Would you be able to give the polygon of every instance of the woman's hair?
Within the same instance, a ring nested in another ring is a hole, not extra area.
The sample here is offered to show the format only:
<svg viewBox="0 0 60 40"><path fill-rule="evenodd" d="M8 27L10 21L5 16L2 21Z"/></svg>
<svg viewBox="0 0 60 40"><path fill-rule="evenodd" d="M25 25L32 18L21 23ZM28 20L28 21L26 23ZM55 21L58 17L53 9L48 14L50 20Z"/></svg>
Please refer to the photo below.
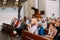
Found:
<svg viewBox="0 0 60 40"><path fill-rule="evenodd" d="M35 18L31 18L31 23L33 24L37 24L37 19Z"/></svg>
<svg viewBox="0 0 60 40"><path fill-rule="evenodd" d="M51 24L53 27L54 25L53 24L54 23L49 23L49 26Z"/></svg>

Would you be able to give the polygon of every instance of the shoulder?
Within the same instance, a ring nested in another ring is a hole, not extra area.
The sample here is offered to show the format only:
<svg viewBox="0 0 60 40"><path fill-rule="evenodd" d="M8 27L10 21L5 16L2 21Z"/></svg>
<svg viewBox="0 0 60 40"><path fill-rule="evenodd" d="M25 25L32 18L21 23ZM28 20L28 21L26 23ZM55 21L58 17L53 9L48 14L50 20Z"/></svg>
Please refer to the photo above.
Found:
<svg viewBox="0 0 60 40"><path fill-rule="evenodd" d="M37 27L37 25L34 25L34 27Z"/></svg>
<svg viewBox="0 0 60 40"><path fill-rule="evenodd" d="M57 32L57 30L58 29L54 28L54 31Z"/></svg>

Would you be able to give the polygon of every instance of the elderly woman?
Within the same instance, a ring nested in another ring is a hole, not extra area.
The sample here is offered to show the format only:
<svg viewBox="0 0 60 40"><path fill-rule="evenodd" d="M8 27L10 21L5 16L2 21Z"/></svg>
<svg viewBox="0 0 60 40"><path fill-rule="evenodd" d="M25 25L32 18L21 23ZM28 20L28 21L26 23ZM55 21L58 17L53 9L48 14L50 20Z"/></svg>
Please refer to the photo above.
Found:
<svg viewBox="0 0 60 40"><path fill-rule="evenodd" d="M37 19L35 18L31 18L31 24L28 24L28 31L32 33L37 34L36 32L37 30Z"/></svg>

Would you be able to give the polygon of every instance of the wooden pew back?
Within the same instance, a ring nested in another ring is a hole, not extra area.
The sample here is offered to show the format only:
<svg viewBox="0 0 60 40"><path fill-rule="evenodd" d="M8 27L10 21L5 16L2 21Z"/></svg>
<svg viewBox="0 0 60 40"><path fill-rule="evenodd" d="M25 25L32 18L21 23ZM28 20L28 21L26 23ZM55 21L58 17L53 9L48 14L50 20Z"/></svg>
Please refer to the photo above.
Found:
<svg viewBox="0 0 60 40"><path fill-rule="evenodd" d="M38 35L33 34L25 30L24 31L23 29L22 34L21 40L48 40L48 39Z"/></svg>
<svg viewBox="0 0 60 40"><path fill-rule="evenodd" d="M4 23L2 25L2 31L4 31L4 32L9 34L11 31L13 27L14 26Z"/></svg>
<svg viewBox="0 0 60 40"><path fill-rule="evenodd" d="M4 32L6 34L10 35L10 37L16 37L16 36L13 32L13 26L5 23L3 23L2 26L2 32Z"/></svg>

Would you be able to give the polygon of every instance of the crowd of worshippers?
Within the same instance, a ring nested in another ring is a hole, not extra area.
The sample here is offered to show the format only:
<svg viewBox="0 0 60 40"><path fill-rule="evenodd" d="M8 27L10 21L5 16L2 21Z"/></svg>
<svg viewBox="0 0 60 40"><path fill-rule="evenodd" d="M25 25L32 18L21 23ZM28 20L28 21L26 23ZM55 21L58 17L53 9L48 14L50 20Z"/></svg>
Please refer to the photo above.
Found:
<svg viewBox="0 0 60 40"><path fill-rule="evenodd" d="M36 18L24 17L24 19L20 19L22 18L18 19L14 17L11 23L12 26L13 24L13 27L14 31L18 32L16 34L20 36L21 36L22 30L26 30L31 33L43 36L46 35L47 37L54 38L54 40L59 40L60 38L60 18L54 19L46 17L47 18L42 18L42 17L38 19ZM44 30L44 29L48 29L49 30L47 36L46 34Z"/></svg>

